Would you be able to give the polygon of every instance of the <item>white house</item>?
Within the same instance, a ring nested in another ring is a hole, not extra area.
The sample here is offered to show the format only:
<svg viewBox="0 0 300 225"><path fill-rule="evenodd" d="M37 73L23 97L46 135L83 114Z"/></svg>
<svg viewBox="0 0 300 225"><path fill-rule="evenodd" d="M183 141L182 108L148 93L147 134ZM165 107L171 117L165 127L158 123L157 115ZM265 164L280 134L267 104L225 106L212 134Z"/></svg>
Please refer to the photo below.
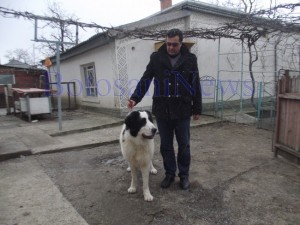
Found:
<svg viewBox="0 0 300 225"><path fill-rule="evenodd" d="M110 37L103 33L99 33L82 43L61 54L61 82L76 82L76 93L70 93L76 95L77 104L83 107L93 108L104 112L119 115L127 112L127 100L143 73L149 60L151 54L161 42L157 41L127 38L119 39ZM196 38L187 38L183 40L192 45L191 52L197 55L200 77L210 76L214 79L228 82L222 88L223 94L232 100L238 100L241 96L234 93L237 89L248 98L251 91L249 74L247 71L248 57L240 43L229 39L213 40L208 40ZM129 29L138 28L145 28L155 30L167 30L171 28L178 28L182 30L188 30L201 27L216 27L231 20L242 13L237 11L197 1L184 1L173 6L171 0L160 0L162 8L160 12L136 22L122 26ZM265 46L265 42L261 42L260 57L255 67L254 73L256 81L273 81L279 68L292 68L300 64L282 60L287 58L282 55L287 52L280 54L280 47L274 48L273 42ZM216 98L214 91L216 82L209 82L207 87L203 87L203 102L214 102ZM147 108L151 108L152 96L151 89L138 106ZM62 90L62 96L67 96L66 90ZM230 82L237 82L236 85Z"/></svg>

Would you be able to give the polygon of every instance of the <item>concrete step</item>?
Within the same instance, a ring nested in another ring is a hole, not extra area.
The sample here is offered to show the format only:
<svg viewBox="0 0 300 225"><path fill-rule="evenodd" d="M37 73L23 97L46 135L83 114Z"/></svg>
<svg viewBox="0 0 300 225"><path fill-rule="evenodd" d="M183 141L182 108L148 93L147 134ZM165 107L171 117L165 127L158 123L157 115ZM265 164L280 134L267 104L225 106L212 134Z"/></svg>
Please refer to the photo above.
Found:
<svg viewBox="0 0 300 225"><path fill-rule="evenodd" d="M37 147L32 149L32 154L41 154L59 152L64 151L77 150L95 147L114 143L118 143L120 131L122 126L119 126L103 128L101 129L76 133L72 133L60 136L54 136L53 139L57 141L57 144L54 144Z"/></svg>

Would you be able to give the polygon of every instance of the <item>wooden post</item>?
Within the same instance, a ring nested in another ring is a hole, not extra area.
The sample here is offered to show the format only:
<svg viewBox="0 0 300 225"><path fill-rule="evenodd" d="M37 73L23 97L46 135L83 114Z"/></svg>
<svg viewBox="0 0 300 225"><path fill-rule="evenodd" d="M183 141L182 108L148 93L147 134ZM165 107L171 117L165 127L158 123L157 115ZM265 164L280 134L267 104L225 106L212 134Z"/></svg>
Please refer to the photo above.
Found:
<svg viewBox="0 0 300 225"><path fill-rule="evenodd" d="M5 99L7 111L7 115L11 114L11 111L9 101L9 100L8 85L4 85Z"/></svg>

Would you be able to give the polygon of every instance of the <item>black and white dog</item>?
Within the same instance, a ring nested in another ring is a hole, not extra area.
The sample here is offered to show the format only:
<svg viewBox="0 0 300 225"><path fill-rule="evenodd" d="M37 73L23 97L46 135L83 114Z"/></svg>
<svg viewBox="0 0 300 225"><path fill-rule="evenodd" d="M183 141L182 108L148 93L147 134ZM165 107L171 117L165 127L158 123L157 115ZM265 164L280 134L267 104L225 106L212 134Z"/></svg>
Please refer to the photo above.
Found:
<svg viewBox="0 0 300 225"><path fill-rule="evenodd" d="M153 120L150 112L141 110L139 111L133 111L128 114L125 120L120 136L120 144L122 153L124 157L128 162L129 166L127 170L131 172L132 179L131 180L131 184L128 190L129 193L135 193L137 188L137 170L140 169L142 174L143 186L143 193L145 201L152 201L153 197L150 192L149 187L149 173L156 174L157 170L153 167L152 160L154 152L154 141L153 139L157 131L157 129L153 123Z"/></svg>

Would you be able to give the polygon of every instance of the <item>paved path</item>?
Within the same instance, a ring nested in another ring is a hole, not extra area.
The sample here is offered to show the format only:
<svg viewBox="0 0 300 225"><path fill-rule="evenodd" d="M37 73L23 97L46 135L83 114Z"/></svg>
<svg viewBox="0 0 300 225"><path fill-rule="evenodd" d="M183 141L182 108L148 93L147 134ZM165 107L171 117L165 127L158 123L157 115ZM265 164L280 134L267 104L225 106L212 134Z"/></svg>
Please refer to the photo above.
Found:
<svg viewBox="0 0 300 225"><path fill-rule="evenodd" d="M119 134L124 119L110 116L103 114L78 110L71 112L64 112L62 126L63 130L59 131L58 127L58 123L56 119L47 119L32 123L29 123L19 118L12 115L8 116L0 116L0 161L18 157L22 155L28 155L39 154L88 148L118 142ZM192 121L192 126L201 126L207 124L218 122L219 120L213 117L203 115L201 121Z"/></svg>
<svg viewBox="0 0 300 225"><path fill-rule="evenodd" d="M41 167L36 163L34 159L21 159L17 161L9 161L0 163L0 178L1 182L0 189L0 224L5 225L32 225L36 224L49 225L89 225L65 198Z"/></svg>

